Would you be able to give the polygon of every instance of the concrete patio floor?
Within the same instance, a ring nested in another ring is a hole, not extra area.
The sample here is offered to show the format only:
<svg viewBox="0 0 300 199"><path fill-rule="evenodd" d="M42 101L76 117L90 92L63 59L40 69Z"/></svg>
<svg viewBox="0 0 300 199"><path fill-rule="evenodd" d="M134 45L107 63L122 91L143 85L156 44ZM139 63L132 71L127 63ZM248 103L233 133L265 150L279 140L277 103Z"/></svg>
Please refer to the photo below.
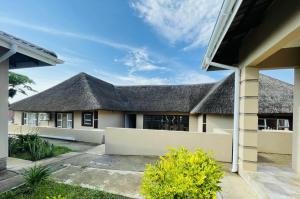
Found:
<svg viewBox="0 0 300 199"><path fill-rule="evenodd" d="M244 179L255 189L258 194L260 198L267 199L300 199L300 176L294 173L291 168L291 155L269 154L259 153L258 160L258 172L245 172L242 174Z"/></svg>
<svg viewBox="0 0 300 199"><path fill-rule="evenodd" d="M54 172L51 176L56 180L65 183L78 185L89 188L101 190L122 195L133 198L142 198L140 194L140 186L143 173L146 163L154 163L159 157L139 156L131 156L105 155L105 145L91 146L89 145L85 146L85 143L76 143L65 141L58 141L55 143L61 143L58 145L71 146L76 146L80 152L72 152L53 158L38 161L37 164L48 165ZM223 199L245 199L258 198L256 194L246 182L238 175L230 172L231 164L224 164L224 169L226 174L222 181L222 192L221 194ZM12 187L22 183L22 178L17 174L24 168L32 166L37 163L10 158L8 160L8 168L16 173L6 173L6 176L12 175L12 177L7 179L2 179L3 185L7 184L8 185L1 190L6 190L9 188L8 184ZM0 179L0 186L1 184L1 177Z"/></svg>

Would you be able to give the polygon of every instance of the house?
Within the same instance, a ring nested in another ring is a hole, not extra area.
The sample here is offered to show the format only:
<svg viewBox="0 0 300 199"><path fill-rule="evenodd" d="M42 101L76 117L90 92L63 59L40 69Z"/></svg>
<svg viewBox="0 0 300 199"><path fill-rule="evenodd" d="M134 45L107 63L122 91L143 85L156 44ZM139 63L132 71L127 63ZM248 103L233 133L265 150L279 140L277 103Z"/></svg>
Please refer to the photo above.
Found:
<svg viewBox="0 0 300 199"><path fill-rule="evenodd" d="M10 108L14 111L14 123L20 125L41 126L63 128L86 129L113 127L149 129L156 129L197 132L211 132L221 129L233 129L233 115L234 74L232 74L217 83L185 85L132 86L116 86L84 73L81 73L45 91L28 98L12 104ZM293 86L289 84L261 74L260 78L259 117L259 129L292 130L292 116Z"/></svg>
<svg viewBox="0 0 300 199"><path fill-rule="evenodd" d="M242 173L245 171L256 171L258 158L258 124L263 125L257 122L261 105L259 100L260 96L259 88L260 84L259 71L268 69L294 69L293 119L292 158L292 166L295 172L300 173L300 91L300 62L299 58L300 42L300 2L296 0L283 1L279 0L229 0L224 2L204 57L202 63L203 68L208 71L219 70L233 70L235 74L234 115L233 142L233 152L232 171Z"/></svg>
<svg viewBox="0 0 300 199"><path fill-rule="evenodd" d="M11 35L4 32L0 30L0 170L6 169L6 159L8 155L8 113L8 73L9 69L13 69L48 66L51 66L62 63L62 60L59 60L56 54L53 52Z"/></svg>

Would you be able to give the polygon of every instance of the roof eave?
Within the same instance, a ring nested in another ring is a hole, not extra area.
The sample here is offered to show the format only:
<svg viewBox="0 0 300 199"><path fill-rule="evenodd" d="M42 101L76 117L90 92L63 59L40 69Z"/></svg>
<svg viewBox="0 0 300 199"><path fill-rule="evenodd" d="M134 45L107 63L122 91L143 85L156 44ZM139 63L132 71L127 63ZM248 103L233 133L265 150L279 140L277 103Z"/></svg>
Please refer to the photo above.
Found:
<svg viewBox="0 0 300 199"><path fill-rule="evenodd" d="M225 0L223 3L222 7L220 12L215 26L211 37L204 57L201 64L202 68L206 70L210 70L210 63L213 59L218 49L228 30L240 6L243 0ZM211 69L214 70L219 70L217 69Z"/></svg>
<svg viewBox="0 0 300 199"><path fill-rule="evenodd" d="M38 50L29 46L25 45L20 42L13 41L0 35L0 46L2 46L8 49L10 49L13 44L15 44L17 47L17 52L19 53L35 59L45 63L51 66L53 66L57 64L61 64L64 63L64 62L56 57Z"/></svg>

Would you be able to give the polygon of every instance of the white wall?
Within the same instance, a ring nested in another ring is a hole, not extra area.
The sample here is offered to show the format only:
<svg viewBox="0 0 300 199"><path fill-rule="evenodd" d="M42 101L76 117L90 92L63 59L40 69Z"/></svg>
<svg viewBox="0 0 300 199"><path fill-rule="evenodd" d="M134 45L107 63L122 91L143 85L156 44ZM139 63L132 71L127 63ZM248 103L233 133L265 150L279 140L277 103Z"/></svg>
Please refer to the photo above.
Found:
<svg viewBox="0 0 300 199"><path fill-rule="evenodd" d="M61 128L45 127L33 127L18 125L9 125L9 134L27 134L29 133L34 134L36 133L42 136L55 138L68 139L78 141L102 144L104 143L104 130L98 129L94 129L90 130L86 129L65 129Z"/></svg>
<svg viewBox="0 0 300 199"><path fill-rule="evenodd" d="M215 132L216 129L233 129L233 116L229 115L219 115L207 114L206 117L206 131L207 133L211 133ZM198 118L198 132L203 132L202 130L203 120L202 115L199 115Z"/></svg>
<svg viewBox="0 0 300 199"><path fill-rule="evenodd" d="M283 154L292 154L292 140L293 132L289 131L258 131L258 152L270 153Z"/></svg>
<svg viewBox="0 0 300 199"><path fill-rule="evenodd" d="M7 60L0 63L0 164L0 170L5 168L6 166L5 160L6 159L2 160L8 156L8 69L9 67L8 60Z"/></svg>
<svg viewBox="0 0 300 199"><path fill-rule="evenodd" d="M14 124L21 125L22 123L22 112L20 111L14 111Z"/></svg>
<svg viewBox="0 0 300 199"><path fill-rule="evenodd" d="M109 111L99 110L98 113L98 126L100 129L104 129L107 127L124 127L125 123L124 125L124 113L115 111Z"/></svg>
<svg viewBox="0 0 300 199"><path fill-rule="evenodd" d="M189 115L189 131L192 132L197 132L198 130L198 116L196 115Z"/></svg>
<svg viewBox="0 0 300 199"><path fill-rule="evenodd" d="M163 155L167 152L169 147L177 147L184 146L190 150L194 150L197 148L201 148L206 151L211 151L214 153L214 157L219 161L227 162L231 162L232 152L232 134L217 134L213 133L207 134L179 131L152 130L144 129L136 129L114 128L105 128L105 148L106 154L133 155Z"/></svg>

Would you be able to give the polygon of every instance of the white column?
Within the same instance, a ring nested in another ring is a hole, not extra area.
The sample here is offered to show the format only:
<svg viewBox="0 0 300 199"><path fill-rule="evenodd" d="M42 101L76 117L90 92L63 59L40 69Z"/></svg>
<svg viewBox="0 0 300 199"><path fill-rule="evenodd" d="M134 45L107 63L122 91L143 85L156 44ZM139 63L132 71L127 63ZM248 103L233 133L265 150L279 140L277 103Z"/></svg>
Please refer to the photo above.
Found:
<svg viewBox="0 0 300 199"><path fill-rule="evenodd" d="M139 129L143 129L143 114L136 114L136 128Z"/></svg>
<svg viewBox="0 0 300 199"><path fill-rule="evenodd" d="M6 168L6 159L8 155L8 72L9 66L8 61L3 61L0 65L0 170L2 170Z"/></svg>
<svg viewBox="0 0 300 199"><path fill-rule="evenodd" d="M294 70L294 97L293 116L293 141L292 162L292 166L294 170L296 173L300 173L300 70L299 68Z"/></svg>

